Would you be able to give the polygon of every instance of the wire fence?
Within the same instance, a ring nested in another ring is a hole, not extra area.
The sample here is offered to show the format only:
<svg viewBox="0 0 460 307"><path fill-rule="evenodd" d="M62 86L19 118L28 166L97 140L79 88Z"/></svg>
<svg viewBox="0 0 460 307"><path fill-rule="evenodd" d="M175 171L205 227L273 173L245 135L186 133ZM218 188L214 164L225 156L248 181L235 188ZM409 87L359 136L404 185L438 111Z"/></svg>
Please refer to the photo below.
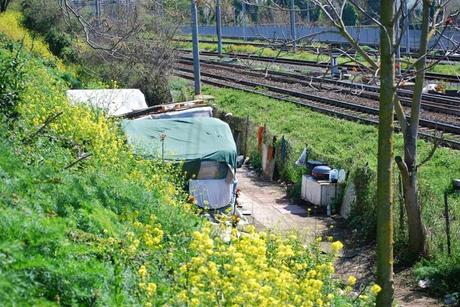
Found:
<svg viewBox="0 0 460 307"><path fill-rule="evenodd" d="M276 24L266 25L236 26L222 26L222 37L227 38L233 38L247 40L279 40L288 41L290 38L290 25L284 25ZM323 43L332 44L348 44L348 41L332 27L322 27L316 26L312 27L304 26L296 26L297 38L301 40ZM374 27L346 27L353 38L357 40L360 44L374 47L378 47L380 34L378 28ZM453 42L460 42L460 32L454 31L445 31L442 38L434 37L431 41L431 48L439 50L452 50L458 45ZM405 51L408 46L413 50L417 50L420 42L421 30L409 30L409 45L402 39L401 46ZM199 26L199 35L208 36L216 36L216 26ZM181 32L186 35L191 34L191 27L187 25L181 28ZM433 46L436 42L437 46Z"/></svg>

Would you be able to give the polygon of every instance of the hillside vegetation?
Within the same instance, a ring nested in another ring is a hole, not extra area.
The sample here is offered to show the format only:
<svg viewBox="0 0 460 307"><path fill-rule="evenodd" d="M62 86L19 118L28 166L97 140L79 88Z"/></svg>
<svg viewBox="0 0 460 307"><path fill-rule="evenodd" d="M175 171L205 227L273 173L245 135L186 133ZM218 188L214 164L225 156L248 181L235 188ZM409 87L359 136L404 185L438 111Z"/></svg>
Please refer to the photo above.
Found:
<svg viewBox="0 0 460 307"><path fill-rule="evenodd" d="M77 78L37 40L22 40L29 35L20 24L20 15L16 13L0 14L0 109L0 301L5 305L106 305L113 306L136 305L237 305L370 306L380 289L377 285L372 286L358 297L351 291L355 281L352 277L346 285L335 277L333 263L343 244L333 241L331 254L320 253L319 244L321 238L306 248L295 236L281 237L275 234L257 233L250 226L244 233L227 227L225 222L216 227L204 220L190 204L185 203L186 196L178 187L182 186L181 173L172 165L133 156L125 141L117 120L109 118L102 112L83 105L70 105L66 99L65 90L69 88L68 77ZM83 87L102 87L102 83L93 80L82 84Z"/></svg>

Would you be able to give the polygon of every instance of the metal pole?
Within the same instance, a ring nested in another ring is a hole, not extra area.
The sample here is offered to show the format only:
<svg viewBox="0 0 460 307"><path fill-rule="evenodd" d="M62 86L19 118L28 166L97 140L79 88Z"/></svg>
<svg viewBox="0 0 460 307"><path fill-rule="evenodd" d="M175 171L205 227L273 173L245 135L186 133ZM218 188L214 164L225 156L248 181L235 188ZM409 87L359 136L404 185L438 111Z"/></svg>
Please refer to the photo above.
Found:
<svg viewBox="0 0 460 307"><path fill-rule="evenodd" d="M450 256L451 254L451 247L450 228L450 221L448 203L448 192L446 191L444 195L444 200L445 208L444 212L446 227L447 246L448 255Z"/></svg>
<svg viewBox="0 0 460 307"><path fill-rule="evenodd" d="M221 56L222 56L222 35L221 12L221 0L216 0L216 29L218 40L218 55Z"/></svg>
<svg viewBox="0 0 460 307"><path fill-rule="evenodd" d="M310 18L311 20L310 15L310 5L309 1L306 2L307 8L307 24L309 27L310 23Z"/></svg>
<svg viewBox="0 0 460 307"><path fill-rule="evenodd" d="M410 33L409 29L410 23L410 18L408 8L407 0L405 1L404 2L404 13L406 17L406 18L404 21L404 28L405 34L404 32L405 38L405 51L408 55L410 52Z"/></svg>
<svg viewBox="0 0 460 307"><path fill-rule="evenodd" d="M246 29L246 5L244 1L242 3L242 23L243 37L245 41L247 40Z"/></svg>
<svg viewBox="0 0 460 307"><path fill-rule="evenodd" d="M295 6L295 0L291 0L290 18L291 28L291 38L294 52L295 51L296 51L296 25Z"/></svg>
<svg viewBox="0 0 460 307"><path fill-rule="evenodd" d="M100 0L95 0L96 19L97 26L101 25L100 24L101 10Z"/></svg>
<svg viewBox="0 0 460 307"><path fill-rule="evenodd" d="M198 30L198 19L197 15L196 0L191 0L191 17L192 21L191 25L192 29L193 53L194 78L194 83L195 95L201 95L201 81L200 64L199 53Z"/></svg>
<svg viewBox="0 0 460 307"><path fill-rule="evenodd" d="M400 25L400 17L398 17L396 21L396 31L397 42L399 42L396 48L396 74L397 76L401 76L401 44L402 40L398 39L400 38L400 35L402 35ZM395 1L396 8L395 10L397 13L399 9L401 4L401 1Z"/></svg>

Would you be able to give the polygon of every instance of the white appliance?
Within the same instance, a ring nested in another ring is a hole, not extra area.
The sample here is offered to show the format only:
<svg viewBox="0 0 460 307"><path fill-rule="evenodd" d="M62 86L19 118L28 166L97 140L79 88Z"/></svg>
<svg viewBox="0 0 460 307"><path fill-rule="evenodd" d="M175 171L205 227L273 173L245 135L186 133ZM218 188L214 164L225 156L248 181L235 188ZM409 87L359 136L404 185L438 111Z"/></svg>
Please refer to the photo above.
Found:
<svg viewBox="0 0 460 307"><path fill-rule="evenodd" d="M307 175L303 175L302 179L301 194L302 199L309 202L314 205L328 207L328 211L331 209L329 209L339 197L342 190L342 185L336 183L328 182L330 181L317 180L311 176Z"/></svg>

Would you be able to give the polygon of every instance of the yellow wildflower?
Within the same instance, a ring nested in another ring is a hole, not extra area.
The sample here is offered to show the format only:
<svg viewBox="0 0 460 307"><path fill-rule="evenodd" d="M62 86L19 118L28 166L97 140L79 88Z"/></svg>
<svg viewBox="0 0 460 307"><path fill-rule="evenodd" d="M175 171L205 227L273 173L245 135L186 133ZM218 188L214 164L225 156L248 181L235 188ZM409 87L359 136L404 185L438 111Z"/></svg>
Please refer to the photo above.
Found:
<svg viewBox="0 0 460 307"><path fill-rule="evenodd" d="M152 296L155 294L157 287L155 283L149 283L147 286L146 292L147 290L147 295L151 297Z"/></svg>
<svg viewBox="0 0 460 307"><path fill-rule="evenodd" d="M347 283L348 281L348 285L353 286L356 284L356 280L357 281L355 276L351 275L348 278Z"/></svg>
<svg viewBox="0 0 460 307"><path fill-rule="evenodd" d="M147 277L148 272L146 267L145 265L141 265L141 266L138 271L141 278L144 279L146 277Z"/></svg>
<svg viewBox="0 0 460 307"><path fill-rule="evenodd" d="M380 286L376 284L375 284L370 288L371 294L372 292L375 296L376 295L382 290Z"/></svg>
<svg viewBox="0 0 460 307"><path fill-rule="evenodd" d="M331 248L334 253L337 253L341 251L343 247L343 245L340 241L336 241L331 244Z"/></svg>

